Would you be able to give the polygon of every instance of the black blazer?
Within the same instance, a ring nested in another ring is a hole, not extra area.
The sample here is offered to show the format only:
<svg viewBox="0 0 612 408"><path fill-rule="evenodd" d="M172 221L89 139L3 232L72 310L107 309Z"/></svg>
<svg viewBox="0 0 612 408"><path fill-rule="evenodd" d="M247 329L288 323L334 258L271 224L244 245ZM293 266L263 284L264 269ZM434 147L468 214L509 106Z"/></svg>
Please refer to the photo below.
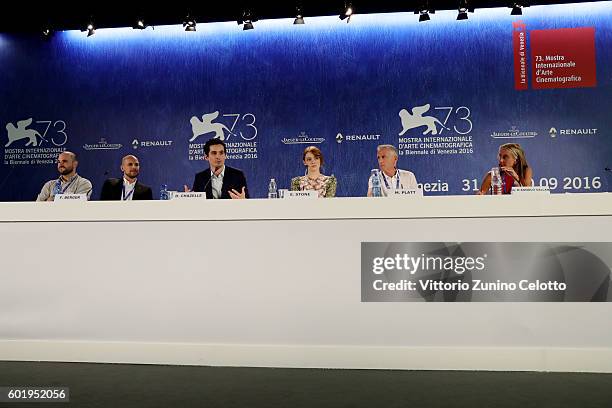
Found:
<svg viewBox="0 0 612 408"><path fill-rule="evenodd" d="M112 178L106 180L103 185L100 200L121 200L123 185L123 178L120 179ZM135 187L132 200L152 200L153 198L151 188L137 181Z"/></svg>
<svg viewBox="0 0 612 408"><path fill-rule="evenodd" d="M243 186L245 189L245 197L249 199L249 195L246 180L243 171L227 166L225 166L221 195L220 199L230 199L228 191L234 189L239 192L241 192ZM192 189L195 192L201 192L205 191L207 199L212 199L213 197L212 193L211 172L210 168L196 174Z"/></svg>

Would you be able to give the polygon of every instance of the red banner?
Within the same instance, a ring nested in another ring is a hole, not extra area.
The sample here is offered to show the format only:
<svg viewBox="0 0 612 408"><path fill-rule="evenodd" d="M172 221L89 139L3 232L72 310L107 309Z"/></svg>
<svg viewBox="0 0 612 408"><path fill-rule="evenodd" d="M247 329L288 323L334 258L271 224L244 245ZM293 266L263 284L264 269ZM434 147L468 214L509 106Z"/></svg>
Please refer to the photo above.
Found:
<svg viewBox="0 0 612 408"><path fill-rule="evenodd" d="M513 43L514 65L514 74L515 90L528 90L527 60L526 56L527 36L526 26L522 21L513 22Z"/></svg>
<svg viewBox="0 0 612 408"><path fill-rule="evenodd" d="M551 29L543 30L531 30L530 35L532 73L533 89L595 87L596 83L595 39L595 30L592 26L576 28Z"/></svg>

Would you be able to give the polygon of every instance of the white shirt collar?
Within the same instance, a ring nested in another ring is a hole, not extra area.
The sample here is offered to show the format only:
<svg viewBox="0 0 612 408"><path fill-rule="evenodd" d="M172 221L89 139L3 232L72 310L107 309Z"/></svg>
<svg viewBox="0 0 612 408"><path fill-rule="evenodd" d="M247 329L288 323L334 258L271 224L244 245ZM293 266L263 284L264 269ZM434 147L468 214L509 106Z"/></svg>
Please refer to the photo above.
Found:
<svg viewBox="0 0 612 408"><path fill-rule="evenodd" d="M399 176L399 169L396 169L395 174L394 172L393 176L388 176L385 172L381 170L381 172L385 178L386 177L388 179L392 179L398 176Z"/></svg>
<svg viewBox="0 0 612 408"><path fill-rule="evenodd" d="M124 177L123 178L123 183L125 186L132 187L136 185L137 179L135 179L133 183L130 183L130 181Z"/></svg>

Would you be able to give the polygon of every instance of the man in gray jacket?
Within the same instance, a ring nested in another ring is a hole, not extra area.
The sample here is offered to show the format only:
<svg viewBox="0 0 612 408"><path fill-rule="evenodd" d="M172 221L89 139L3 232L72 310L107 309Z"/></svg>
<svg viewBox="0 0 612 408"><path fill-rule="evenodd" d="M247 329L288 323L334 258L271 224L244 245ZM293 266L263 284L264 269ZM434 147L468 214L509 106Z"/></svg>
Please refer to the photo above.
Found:
<svg viewBox="0 0 612 408"><path fill-rule="evenodd" d="M75 153L65 151L58 155L57 164L57 169L60 174L59 178L48 181L44 185L36 200L37 201L53 201L56 194L86 194L89 201L92 191L92 183L87 179L79 176L76 172L78 161Z"/></svg>

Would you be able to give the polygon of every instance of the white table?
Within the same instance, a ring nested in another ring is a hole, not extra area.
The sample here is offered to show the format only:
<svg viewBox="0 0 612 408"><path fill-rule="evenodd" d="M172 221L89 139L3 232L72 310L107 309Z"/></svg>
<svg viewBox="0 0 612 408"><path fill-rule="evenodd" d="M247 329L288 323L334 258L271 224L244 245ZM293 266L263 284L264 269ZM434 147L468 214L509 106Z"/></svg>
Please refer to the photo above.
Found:
<svg viewBox="0 0 612 408"><path fill-rule="evenodd" d="M410 241L423 242L506 241L561 242L612 241L612 193L555 195L426 197L414 200L351 198L324 200L235 200L57 203L0 203L0 246L3 252L0 273L0 360L84 361L244 366L582 371L612 372L612 303L360 303L360 242L365 241Z"/></svg>

